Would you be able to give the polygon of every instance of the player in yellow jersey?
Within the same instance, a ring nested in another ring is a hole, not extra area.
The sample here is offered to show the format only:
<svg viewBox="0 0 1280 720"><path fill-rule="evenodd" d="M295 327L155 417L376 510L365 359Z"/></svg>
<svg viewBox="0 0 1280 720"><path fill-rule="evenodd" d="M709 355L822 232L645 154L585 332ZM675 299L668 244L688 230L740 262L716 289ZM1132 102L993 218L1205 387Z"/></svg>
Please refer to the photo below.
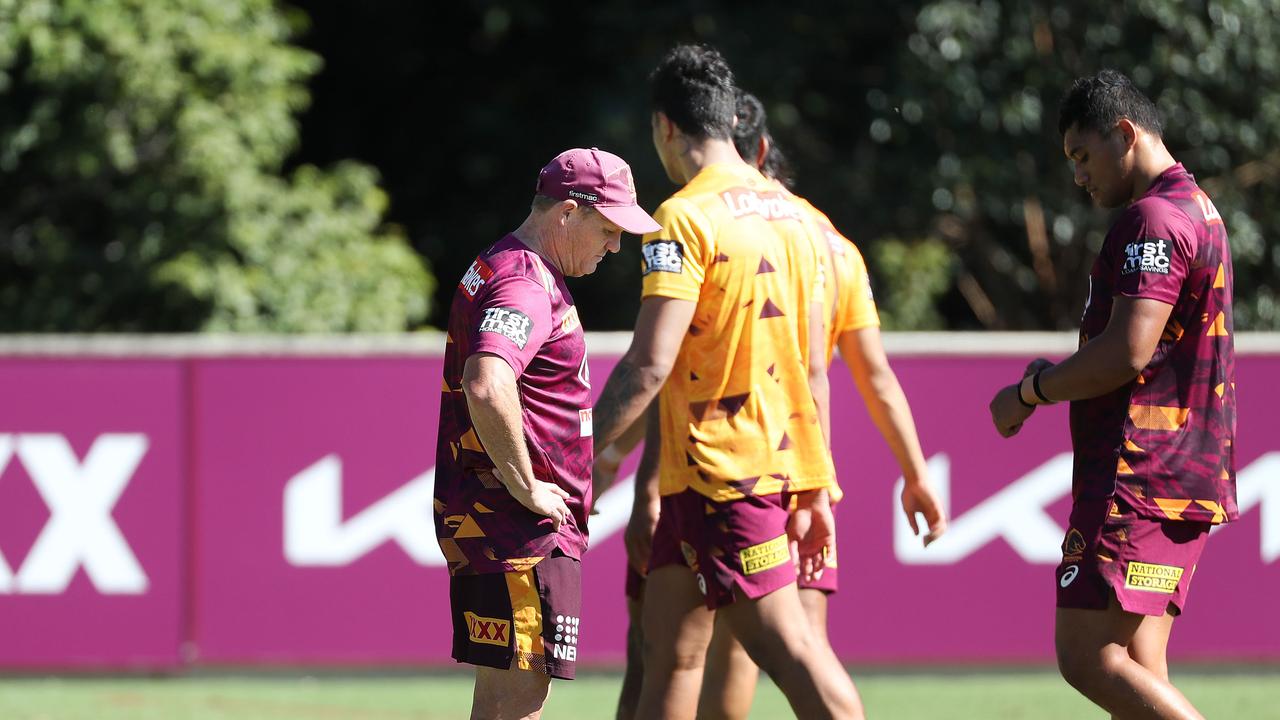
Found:
<svg viewBox="0 0 1280 720"><path fill-rule="evenodd" d="M862 718L862 707L852 683L827 644L803 621L790 545L794 543L803 574L811 577L822 567L833 524L827 489L834 478L821 422L826 397L821 250L808 230L806 216L777 186L739 158L731 137L735 105L732 72L716 50L682 45L669 52L650 76L654 145L669 178L684 186L654 213L662 229L644 237L644 298L631 346L611 376L595 409L597 448L607 447L635 422L655 398L661 439L658 480L661 498L644 597L645 670L638 717L694 718L707 645L718 613L755 662L773 677L799 717ZM797 510L788 513L791 496L797 497Z"/></svg>
<svg viewBox="0 0 1280 720"><path fill-rule="evenodd" d="M871 292L866 266L856 246L834 228L828 217L803 198L788 193L810 218L813 231L828 251L831 271L826 282L826 343L823 351L828 365L837 344L873 420L901 467L905 483L901 503L912 528L918 532L916 513L923 515L929 529L922 542L927 546L946 531L946 517L927 477L927 470L908 402L886 357L880 337L879 318ZM749 713L759 672L741 646L719 622L709 649L698 714L699 718L746 718ZM788 164L768 133L764 108L754 96L739 89L734 139L740 155L785 188L791 181ZM822 573L811 579L799 578L799 597L816 635L826 641L828 595L837 591L838 562L833 552ZM837 484L831 490L833 505L843 495Z"/></svg>

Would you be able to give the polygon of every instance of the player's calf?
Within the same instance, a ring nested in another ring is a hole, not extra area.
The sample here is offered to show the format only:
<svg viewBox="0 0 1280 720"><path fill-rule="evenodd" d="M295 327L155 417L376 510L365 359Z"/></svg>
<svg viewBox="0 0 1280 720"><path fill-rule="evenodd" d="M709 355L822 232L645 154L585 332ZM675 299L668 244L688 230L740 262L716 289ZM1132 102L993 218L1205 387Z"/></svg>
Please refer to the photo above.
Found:
<svg viewBox="0 0 1280 720"><path fill-rule="evenodd" d="M472 720L537 720L541 715L543 706L549 694L550 677L542 672L516 669L504 670L477 666L471 716Z"/></svg>

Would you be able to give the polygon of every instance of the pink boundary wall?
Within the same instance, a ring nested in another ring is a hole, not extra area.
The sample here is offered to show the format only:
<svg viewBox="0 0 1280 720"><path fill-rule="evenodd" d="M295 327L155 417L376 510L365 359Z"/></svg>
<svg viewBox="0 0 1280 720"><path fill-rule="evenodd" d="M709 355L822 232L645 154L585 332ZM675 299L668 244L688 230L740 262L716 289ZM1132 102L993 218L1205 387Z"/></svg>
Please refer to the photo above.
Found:
<svg viewBox="0 0 1280 720"><path fill-rule="evenodd" d="M447 577L434 544L430 501L441 360L409 354L372 357L0 358L0 638L0 669L174 669L193 665L450 664ZM1053 567L1070 499L1066 407L1043 408L1016 439L1004 441L991 429L985 406L996 387L1018 376L1028 357L897 357L893 364L911 401L936 481L947 483L955 523L946 543L922 552L895 527L898 469L869 421L843 365L833 369L835 459L847 496L839 507L841 587L831 606L831 639L847 662L1050 662L1052 657ZM1280 355L1243 355L1239 362L1242 520L1212 537L1170 650L1175 660L1280 660L1280 623L1267 622L1280 591L1280 442L1265 415L1280 402ZM587 664L621 662L626 623L621 532L597 530L585 562L580 657ZM625 518L625 498L605 496L603 522ZM598 390L616 359L602 357L591 363ZM146 579L129 572L130 556ZM122 482L117 498L102 496ZM135 468L127 458L142 449Z"/></svg>

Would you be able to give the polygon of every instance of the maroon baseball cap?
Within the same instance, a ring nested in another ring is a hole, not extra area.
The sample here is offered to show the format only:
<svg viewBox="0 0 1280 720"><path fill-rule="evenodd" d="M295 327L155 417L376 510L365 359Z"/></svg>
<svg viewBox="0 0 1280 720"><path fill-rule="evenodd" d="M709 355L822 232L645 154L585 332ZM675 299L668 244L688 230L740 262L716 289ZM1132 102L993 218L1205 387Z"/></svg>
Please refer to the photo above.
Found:
<svg viewBox="0 0 1280 720"><path fill-rule="evenodd" d="M606 218L627 232L639 235L660 230L661 226L637 204L637 197L630 167L620 157L597 148L585 149L575 148L561 153L541 169L535 193L558 200L574 200L581 204L592 206Z"/></svg>

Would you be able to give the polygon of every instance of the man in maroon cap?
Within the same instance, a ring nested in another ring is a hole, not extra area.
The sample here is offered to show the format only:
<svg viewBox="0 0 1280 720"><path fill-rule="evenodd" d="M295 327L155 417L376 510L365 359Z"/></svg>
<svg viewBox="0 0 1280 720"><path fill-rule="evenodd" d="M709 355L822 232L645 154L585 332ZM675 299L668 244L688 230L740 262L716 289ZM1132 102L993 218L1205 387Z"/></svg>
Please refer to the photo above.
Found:
<svg viewBox="0 0 1280 720"><path fill-rule="evenodd" d="M564 277L589 275L608 252L618 252L621 232L641 234L660 227L637 204L630 167L618 156L593 148L562 152L541 171L529 217L514 231L481 253L462 277L452 303L447 336L437 452L434 516L438 540L448 563L453 624L453 658L477 666L472 717L537 718L549 691L549 677L573 679L580 631L580 557L586 546L592 459L592 412L584 335Z"/></svg>

